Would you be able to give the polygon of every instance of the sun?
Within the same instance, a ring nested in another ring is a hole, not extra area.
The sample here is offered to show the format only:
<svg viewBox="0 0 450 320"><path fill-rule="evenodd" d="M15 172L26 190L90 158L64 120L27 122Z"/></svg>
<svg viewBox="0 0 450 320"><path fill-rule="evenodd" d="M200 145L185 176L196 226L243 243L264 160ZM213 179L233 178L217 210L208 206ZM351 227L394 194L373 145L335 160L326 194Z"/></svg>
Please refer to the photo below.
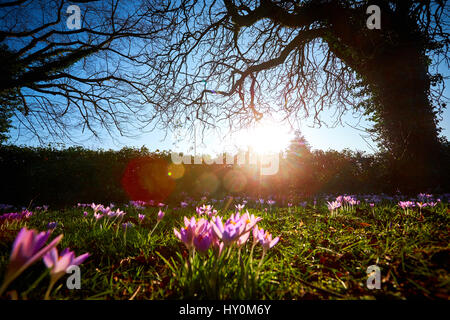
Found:
<svg viewBox="0 0 450 320"><path fill-rule="evenodd" d="M234 140L234 144L241 149L250 149L255 152L261 154L266 154L277 153L287 148L292 138L292 134L288 127L274 122L265 121L267 122L261 122L251 128L242 130L237 133Z"/></svg>

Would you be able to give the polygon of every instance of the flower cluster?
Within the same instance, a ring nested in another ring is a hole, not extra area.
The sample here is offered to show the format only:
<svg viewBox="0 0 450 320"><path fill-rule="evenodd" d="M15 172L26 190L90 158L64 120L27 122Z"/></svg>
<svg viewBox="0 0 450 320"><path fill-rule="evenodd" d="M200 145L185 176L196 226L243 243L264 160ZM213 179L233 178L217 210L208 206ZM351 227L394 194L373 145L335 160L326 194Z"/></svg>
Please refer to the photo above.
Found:
<svg viewBox="0 0 450 320"><path fill-rule="evenodd" d="M408 212L408 209L411 208L418 207L420 211L422 208L429 207L435 207L438 203L440 201L433 202L435 201L425 202L424 202L404 201L399 201L397 205L405 211ZM430 195L423 195L422 198L426 196L432 196ZM425 198L429 200L430 200L430 197Z"/></svg>
<svg viewBox="0 0 450 320"><path fill-rule="evenodd" d="M343 195L339 196L336 199L337 202L341 203L342 206L348 205L353 207L353 206L361 204L359 203L361 202L354 197L355 196L350 195L346 195L342 196Z"/></svg>
<svg viewBox="0 0 450 320"><path fill-rule="evenodd" d="M115 211L111 208L115 205L111 205L107 207L102 206L104 205L92 203L90 206L94 211L94 216L96 220L98 220L103 217L105 216L109 218L118 218L116 217L122 218L127 213L117 208Z"/></svg>
<svg viewBox="0 0 450 320"><path fill-rule="evenodd" d="M341 202L337 201L333 201L331 202L327 201L327 206L331 213L334 213L336 209L340 208L342 204Z"/></svg>
<svg viewBox="0 0 450 320"><path fill-rule="evenodd" d="M0 215L0 221L3 220L19 220L26 219L32 216L33 214L33 212L26 209L25 209L20 212L5 213L5 214Z"/></svg>
<svg viewBox="0 0 450 320"><path fill-rule="evenodd" d="M254 241L262 243L264 250L272 247L278 242L279 238L272 239L270 234L262 229L258 229L257 224L263 218L250 215L247 210L242 216L239 211L232 215L224 222L222 216L213 216L210 221L201 217L198 221L194 216L190 219L184 216L184 227L179 230L174 228L175 236L182 241L190 252L196 250L201 253L205 253L211 248L217 255L221 254L224 248L235 246L239 248L246 244L249 238L251 231L253 230Z"/></svg>
<svg viewBox="0 0 450 320"><path fill-rule="evenodd" d="M3 283L0 289L0 296L14 279L15 279L30 266L42 258L46 265L50 270L51 278L51 284L45 298L47 298L52 285L65 273L66 269L72 265L79 265L90 255L87 253L76 258L74 254L67 247L59 257L56 247L61 240L63 236L62 234L58 236L46 246L45 244L50 236L51 231L43 232L38 233L36 230L28 230L25 226L19 232L14 241L8 265Z"/></svg>
<svg viewBox="0 0 450 320"><path fill-rule="evenodd" d="M133 200L129 202L129 204L137 209L142 210L144 210L146 205L148 205L148 203L144 201L140 200Z"/></svg>
<svg viewBox="0 0 450 320"><path fill-rule="evenodd" d="M41 211L45 211L44 212L48 211L49 206L48 205L45 205L41 206L37 206L36 205L35 210Z"/></svg>
<svg viewBox="0 0 450 320"><path fill-rule="evenodd" d="M341 195L337 197L335 201L327 201L327 206L331 213L336 213L339 208L344 209L348 209L353 210L353 207L360 204L360 200L357 200L355 196L349 195Z"/></svg>
<svg viewBox="0 0 450 320"><path fill-rule="evenodd" d="M415 207L415 203L411 201L399 201L398 205L400 205L398 206L404 210L408 208L410 208Z"/></svg>
<svg viewBox="0 0 450 320"><path fill-rule="evenodd" d="M200 207L196 207L196 211L199 216L200 214L200 216L204 214L210 216L208 217L212 217L216 215L217 214L217 210L216 210L210 205L204 205Z"/></svg>

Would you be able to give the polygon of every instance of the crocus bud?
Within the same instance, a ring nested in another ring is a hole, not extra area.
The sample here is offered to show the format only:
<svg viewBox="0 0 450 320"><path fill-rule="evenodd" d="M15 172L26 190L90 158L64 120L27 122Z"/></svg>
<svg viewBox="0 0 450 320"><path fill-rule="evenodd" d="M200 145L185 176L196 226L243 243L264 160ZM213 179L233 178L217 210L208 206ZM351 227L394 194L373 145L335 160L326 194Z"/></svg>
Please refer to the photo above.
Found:
<svg viewBox="0 0 450 320"><path fill-rule="evenodd" d="M157 219L158 222L162 220L165 214L163 211L159 210L158 214Z"/></svg>

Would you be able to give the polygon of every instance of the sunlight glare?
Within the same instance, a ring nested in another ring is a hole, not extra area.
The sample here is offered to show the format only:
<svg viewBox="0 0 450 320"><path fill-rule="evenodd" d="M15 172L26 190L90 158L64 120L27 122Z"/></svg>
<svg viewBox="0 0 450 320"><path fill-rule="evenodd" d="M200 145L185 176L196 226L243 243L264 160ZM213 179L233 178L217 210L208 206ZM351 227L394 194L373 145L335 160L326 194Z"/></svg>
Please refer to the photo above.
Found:
<svg viewBox="0 0 450 320"><path fill-rule="evenodd" d="M288 126L283 126L273 122L264 122L266 123L261 123L250 129L242 130L236 134L235 141L235 145L240 148L245 150L249 148L256 153L262 154L277 153L286 149L289 145L290 141L292 138L292 134L288 128Z"/></svg>

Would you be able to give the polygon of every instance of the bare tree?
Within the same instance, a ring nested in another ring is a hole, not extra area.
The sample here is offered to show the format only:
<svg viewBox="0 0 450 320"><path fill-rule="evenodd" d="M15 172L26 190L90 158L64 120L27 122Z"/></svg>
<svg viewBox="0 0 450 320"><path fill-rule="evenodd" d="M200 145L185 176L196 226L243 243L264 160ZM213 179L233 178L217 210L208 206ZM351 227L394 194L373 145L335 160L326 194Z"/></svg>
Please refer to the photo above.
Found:
<svg viewBox="0 0 450 320"><path fill-rule="evenodd" d="M310 116L320 126L322 111L327 108L335 109L337 121L348 110L361 112L376 122L374 129L384 149L392 155L392 165L399 174L398 179L408 179L415 185L427 186L433 183L442 164L441 139L439 135L438 118L446 100L443 96L444 78L436 72L439 65L448 68L448 6L441 0L294 0L290 1L252 0L106 1L83 1L83 27L79 30L67 30L62 21L66 4L62 1L29 1L6 2L0 6L2 17L0 38L7 48L2 50L6 67L2 67L0 91L3 95L22 99L22 107L16 109L15 116L31 131L40 136L42 131L69 138L68 127L85 127L96 135L100 126L132 133L135 126L159 126L169 130L201 123L204 129L215 128L224 122L231 128L241 128L272 113L290 122ZM377 5L381 10L381 29L368 29L368 5Z"/></svg>
<svg viewBox="0 0 450 320"><path fill-rule="evenodd" d="M391 165L396 174L395 179L415 187L436 186L440 168L444 164L438 120L446 101L442 94L445 82L443 76L437 72L438 65L449 68L448 6L442 1L384 0L362 1L318 0L296 1L270 1L225 0L221 1L180 1L168 6L164 1L153 3L154 15L167 22L168 35L163 49L151 60L158 74L150 80L151 87L160 89L154 98L162 104L178 106L172 109L166 120L178 119L184 125L194 118L208 127L215 127L219 121L227 121L232 126L245 126L267 114L277 114L290 121L312 116L316 124L321 124L321 112L326 108L334 108L338 122L347 110L360 111L376 123L374 130L382 148L392 156ZM377 5L381 12L381 29L369 29L367 25L369 5ZM180 117L180 111L187 113L187 118Z"/></svg>
<svg viewBox="0 0 450 320"><path fill-rule="evenodd" d="M74 132L87 132L98 138L106 130L113 136L118 132L123 135L134 135L136 130L150 124L155 116L145 107L152 104L151 98L148 94L146 77L149 70L145 63L149 60L142 58L153 54L155 35L161 30L145 2L129 2L116 0L106 1L66 1L62 0L36 1L18 1L4 2L0 4L0 50L1 56L0 93L2 97L2 108L12 105L16 106L13 117L14 123L24 130L23 134L30 133L42 142L48 142L50 138L57 141L78 140L87 136L73 137ZM67 22L72 12L67 10L73 3L80 7L80 28L70 29Z"/></svg>

